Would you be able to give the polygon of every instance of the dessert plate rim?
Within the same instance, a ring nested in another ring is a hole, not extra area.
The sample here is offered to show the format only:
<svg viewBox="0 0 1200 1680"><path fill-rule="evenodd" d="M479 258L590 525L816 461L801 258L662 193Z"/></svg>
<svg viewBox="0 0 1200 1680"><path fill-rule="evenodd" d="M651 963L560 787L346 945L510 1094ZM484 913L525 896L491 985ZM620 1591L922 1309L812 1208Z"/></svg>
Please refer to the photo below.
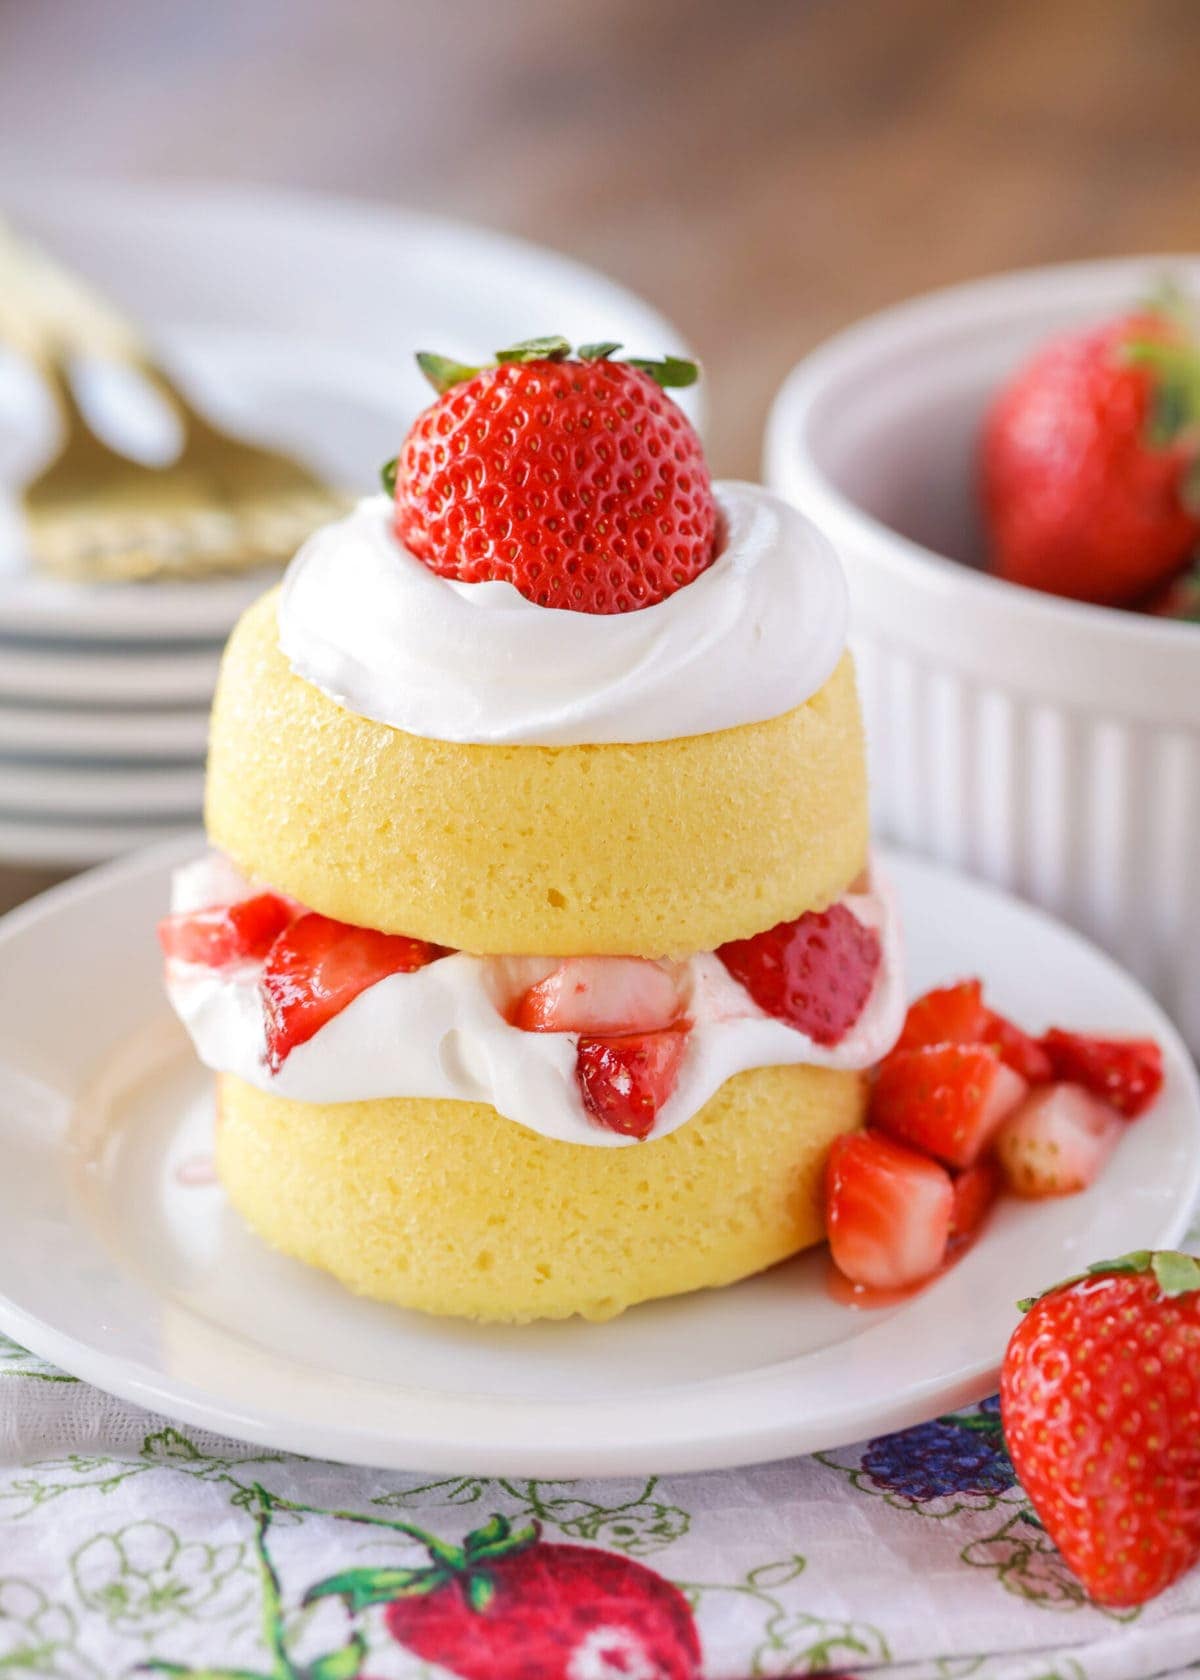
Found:
<svg viewBox="0 0 1200 1680"><path fill-rule="evenodd" d="M245 1232L236 1237L240 1290L271 1292L316 1328L334 1312L378 1335L394 1326L401 1371L420 1370L422 1348L442 1378L400 1380L368 1362L334 1367L328 1345L305 1357L215 1314L205 1283L203 1242L181 1262L184 1283L133 1262L126 1238L92 1217L93 1177L81 1169L81 1114L97 1115L86 1043L51 1056L62 985L102 986L139 1032L154 1026L148 979L157 968L150 926L170 868L200 844L194 833L114 862L54 888L0 920L0 989L8 992L20 964L22 985L0 1039L0 1150L15 1163L22 1188L0 1189L0 1329L44 1358L126 1400L220 1434L306 1455L399 1470L558 1477L692 1471L753 1463L844 1445L974 1402L993 1387L1018 1296L1109 1252L1174 1243L1185 1232L1200 1180L1200 1089L1184 1044L1159 1007L1104 954L1041 912L934 863L884 852L925 952L921 984L933 978L927 953L946 947L947 973L961 965L954 928L972 920L980 969L996 981L998 1006L1012 1010L1017 957L1025 985L1046 990L1073 972L1097 1009L1096 1026L1159 1035L1169 1074L1161 1107L1129 1130L1106 1184L1062 1203L1005 1208L994 1232L932 1288L895 1309L871 1315L845 1313L845 1333L773 1358L775 1329L812 1305L820 1274L814 1257L776 1275L635 1310L610 1326L539 1326L493 1333L355 1301L328 1278L273 1255ZM644 1349L663 1333L693 1350L677 1372L604 1389L544 1395L539 1376L596 1348ZM704 1366L706 1344L765 1314L756 1357ZM475 1371L497 1370L505 1362L505 1380L489 1393L472 1387ZM113 935L122 918L129 930L122 948L98 950L100 925ZM115 1194L132 1195L134 1167L110 1167ZM988 946L998 928L1013 947L1006 966ZM1030 939L1041 942L1041 962L1029 960ZM105 1020L79 1030L101 1038ZM130 1133L151 1122L125 1116ZM82 1277L93 1299L77 1299Z"/></svg>

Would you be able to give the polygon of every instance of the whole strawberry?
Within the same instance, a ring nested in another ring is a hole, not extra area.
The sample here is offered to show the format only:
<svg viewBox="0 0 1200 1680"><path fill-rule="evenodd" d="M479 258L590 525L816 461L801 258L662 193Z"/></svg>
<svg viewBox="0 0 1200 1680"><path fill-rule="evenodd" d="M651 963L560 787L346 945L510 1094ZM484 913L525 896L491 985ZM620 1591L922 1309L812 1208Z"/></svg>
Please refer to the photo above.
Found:
<svg viewBox="0 0 1200 1680"><path fill-rule="evenodd" d="M677 1588L643 1564L598 1548L542 1542L536 1524L514 1532L506 1518L494 1516L457 1548L424 1536L431 1562L415 1569L359 1568L325 1580L309 1590L304 1602L341 1595L353 1613L380 1602L386 1605L385 1622L393 1638L421 1659L469 1680L583 1680L589 1676L637 1676L639 1680L698 1680L702 1655L689 1604Z"/></svg>
<svg viewBox="0 0 1200 1680"><path fill-rule="evenodd" d="M1200 1263L1190 1255L1140 1252L1097 1265L1033 1303L1009 1344L1000 1381L1003 1425L1014 1468L1041 1521L1095 1602L1114 1607L1138 1605L1166 1589L1200 1558Z"/></svg>
<svg viewBox="0 0 1200 1680"><path fill-rule="evenodd" d="M415 420L395 463L385 468L385 484L394 482L396 535L431 571L466 582L507 581L537 605L600 614L627 612L657 603L704 572L714 558L719 523L708 470L696 431L662 386L691 384L697 376L695 364L670 357L660 362L611 360L616 344L585 345L574 358L565 340L542 338L499 353L496 364L479 370L427 354L417 359L441 396Z"/></svg>
<svg viewBox="0 0 1200 1680"><path fill-rule="evenodd" d="M1121 318L1091 331L1061 338L1045 346L1000 393L986 419L982 443L982 492L994 567L1007 580L1077 599L1111 605L1133 604L1180 569L1200 537L1197 426L1200 416L1200 347L1191 341L1176 305Z"/></svg>

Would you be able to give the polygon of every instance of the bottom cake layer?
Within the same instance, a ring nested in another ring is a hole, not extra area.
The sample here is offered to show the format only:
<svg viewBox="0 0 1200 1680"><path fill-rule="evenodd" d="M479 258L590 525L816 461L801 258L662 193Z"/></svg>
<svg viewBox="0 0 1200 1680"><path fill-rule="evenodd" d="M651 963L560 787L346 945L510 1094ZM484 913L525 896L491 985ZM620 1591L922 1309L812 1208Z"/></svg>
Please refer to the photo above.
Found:
<svg viewBox="0 0 1200 1680"><path fill-rule="evenodd" d="M233 1205L262 1237L285 1253L327 1270L355 1292L427 1312L495 1322L569 1317L607 1320L637 1302L735 1282L821 1241L820 1176L830 1143L863 1120L867 1084L860 1073L793 1065L755 1069L731 1078L690 1122L667 1137L622 1149L593 1149L549 1139L472 1102L402 1098L320 1106L269 1095L229 1075L218 1079L217 1169Z"/></svg>

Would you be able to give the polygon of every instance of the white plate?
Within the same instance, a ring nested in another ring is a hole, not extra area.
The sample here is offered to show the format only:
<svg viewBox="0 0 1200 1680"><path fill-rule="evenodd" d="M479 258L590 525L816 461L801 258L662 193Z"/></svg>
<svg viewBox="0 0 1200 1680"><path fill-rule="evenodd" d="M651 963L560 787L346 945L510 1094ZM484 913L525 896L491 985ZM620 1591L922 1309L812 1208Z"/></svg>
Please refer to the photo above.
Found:
<svg viewBox="0 0 1200 1680"><path fill-rule="evenodd" d="M914 986L980 970L999 1005L1035 1027L1052 1018L1159 1037L1167 1057L1165 1097L1126 1133L1105 1178L1087 1194L1050 1205L1004 1205L979 1245L935 1285L899 1308L866 1315L838 1305L825 1293L820 1252L735 1287L639 1308L604 1326L569 1323L493 1330L409 1314L353 1298L327 1277L271 1252L250 1236L196 1166L210 1151L211 1090L162 1000L152 924L166 902L168 871L196 842L185 842L116 864L51 892L0 923L0 1157L0 1327L43 1356L120 1396L205 1428L300 1453L397 1469L552 1477L705 1469L825 1448L914 1422L987 1392L1017 1315L1014 1301L1098 1258L1180 1237L1198 1184L1200 1108L1194 1073L1175 1031L1144 993L1094 948L1031 909L934 867L898 857L893 865L910 934Z"/></svg>
<svg viewBox="0 0 1200 1680"><path fill-rule="evenodd" d="M130 760L142 758L196 758L204 755L208 739L209 707L163 711L109 710L100 707L34 706L0 703L0 755L24 754L31 757Z"/></svg>
<svg viewBox="0 0 1200 1680"><path fill-rule="evenodd" d="M469 360L534 332L561 331L576 342L612 337L645 354L684 350L680 337L656 311L602 275L553 252L492 232L394 208L250 188L30 180L26 172L0 179L0 204L20 225L105 290L136 319L221 421L298 452L333 480L366 486L429 394L412 361L414 349L431 347ZM96 637L223 635L262 582L243 579L199 584L68 588L32 574L21 560L0 574L0 621L6 634ZM214 345L239 345L242 360L255 343L273 347L273 390L266 394L238 378L228 384L213 357ZM33 470L48 441L21 425L16 449L8 448L9 478ZM688 390L683 403L699 418L700 394ZM0 405L0 480L4 477L4 411Z"/></svg>
<svg viewBox="0 0 1200 1680"><path fill-rule="evenodd" d="M125 766L88 767L65 764L48 765L0 760L0 810L25 816L46 814L53 818L95 817L100 820L177 817L181 823L199 819L204 796L204 765L202 759L190 766L149 766L135 769Z"/></svg>
<svg viewBox="0 0 1200 1680"><path fill-rule="evenodd" d="M0 811L0 863L56 868L83 868L135 849L150 846L193 827L195 819L177 817L119 820L102 820L96 817L72 819L60 816L17 815Z"/></svg>
<svg viewBox="0 0 1200 1680"><path fill-rule="evenodd" d="M141 705L148 708L183 703L202 703L211 698L223 648L222 643L149 652L124 649L99 653L71 650L63 646L13 643L0 644L0 700L35 701L95 701L110 705Z"/></svg>

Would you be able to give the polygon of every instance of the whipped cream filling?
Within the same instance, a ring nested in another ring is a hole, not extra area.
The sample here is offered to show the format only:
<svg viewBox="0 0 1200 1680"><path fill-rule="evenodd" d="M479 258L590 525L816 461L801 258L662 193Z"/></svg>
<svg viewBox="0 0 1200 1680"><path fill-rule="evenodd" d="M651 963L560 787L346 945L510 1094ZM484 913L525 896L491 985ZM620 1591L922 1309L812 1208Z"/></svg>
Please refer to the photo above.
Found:
<svg viewBox="0 0 1200 1680"><path fill-rule="evenodd" d="M392 1097L450 1098L491 1104L505 1117L549 1138L590 1147L630 1147L638 1141L603 1128L585 1109L575 1074L577 1034L528 1032L510 1025L503 1012L507 1004L558 966L562 958L479 957L457 952L410 974L393 974L368 988L288 1057L276 1074L267 1068L264 1019L258 984L262 963L248 963L217 971L170 963L167 992L204 1065L281 1096L318 1104ZM714 953L700 954L677 964L691 1026L674 1094L657 1114L651 1138L668 1135L691 1119L728 1078L749 1068L798 1064L861 1070L878 1062L893 1046L903 1022L905 999L898 918L890 889L874 868L868 889L841 900L859 920L880 934L882 959L874 987L855 1025L836 1046L826 1047L762 1011ZM214 854L176 873L171 908L191 910L243 897L250 889L226 860Z"/></svg>
<svg viewBox="0 0 1200 1680"><path fill-rule="evenodd" d="M773 718L811 699L831 675L846 645L848 594L836 554L817 528L781 498L754 484L724 481L714 487L725 525L724 549L708 570L663 601L638 611L608 616L549 609L530 602L508 582L464 583L438 576L414 557L391 532L391 501L382 495L366 499L349 516L316 532L301 548L286 573L278 611L280 645L294 672L353 713L423 737L466 743L563 745L643 742L696 735Z"/></svg>

